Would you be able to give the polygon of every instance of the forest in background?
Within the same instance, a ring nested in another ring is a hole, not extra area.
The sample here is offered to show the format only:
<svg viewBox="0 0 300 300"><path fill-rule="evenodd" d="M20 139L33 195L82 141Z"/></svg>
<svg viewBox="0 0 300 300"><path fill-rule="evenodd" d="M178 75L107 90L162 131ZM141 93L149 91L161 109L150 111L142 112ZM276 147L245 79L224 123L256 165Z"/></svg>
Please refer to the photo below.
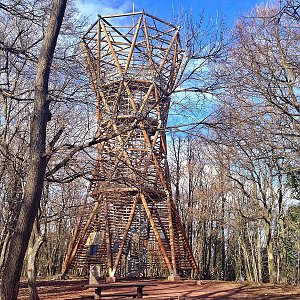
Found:
<svg viewBox="0 0 300 300"><path fill-rule="evenodd" d="M182 41L185 52L184 69L173 94L172 113L179 115L179 124L168 126L169 162L174 200L178 208L199 268L199 278L300 284L300 170L299 166L300 104L299 78L300 74L300 2L290 0L257 7L235 22L234 29L228 30L222 25L205 26L202 18L193 19L185 12L173 20L182 26ZM36 275L49 276L60 274L63 260L78 212L87 198L87 185L95 164L95 150L102 137L95 137L96 129L94 96L91 90L78 39L89 25L75 14L74 2L68 2L57 40L54 46L46 100L49 110L46 110L46 129L44 173L40 199L31 227L22 221L22 210L26 203L29 173L32 168L33 154L32 120L37 116L37 75L42 64L40 58L51 19L52 1L10 1L0 4L0 205L2 213L0 217L0 271L9 270L9 254L21 224L30 237L24 265L17 265L23 275L28 277L33 299L37 299L34 283ZM5 297L2 290L1 299L10 299ZM53 4L67 1L55 0Z"/></svg>

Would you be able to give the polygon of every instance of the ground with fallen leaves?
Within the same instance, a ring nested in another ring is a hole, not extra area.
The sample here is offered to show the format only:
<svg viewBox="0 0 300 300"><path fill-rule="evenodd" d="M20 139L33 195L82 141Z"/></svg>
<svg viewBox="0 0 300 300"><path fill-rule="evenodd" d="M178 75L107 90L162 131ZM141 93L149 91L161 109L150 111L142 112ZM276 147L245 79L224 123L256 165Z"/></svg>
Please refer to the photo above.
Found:
<svg viewBox="0 0 300 300"><path fill-rule="evenodd" d="M138 281L154 283L158 286L144 287L144 293L146 294L143 298L147 299L168 300L186 300L190 299L229 300L245 299L262 300L260 299L291 300L300 299L300 286L284 285L276 285L266 284L256 285L252 283L242 282L210 281L185 280L173 282L169 282L165 280L149 280ZM68 280L38 280L38 289L41 300L51 299L55 300L88 299L93 299L93 291L85 289L84 285L88 283L87 280L79 279L72 279ZM23 300L28 299L26 282L22 282L18 300ZM113 293L120 293L120 290L108 290L103 293L109 296L104 299L131 299L124 297L114 297ZM134 292L135 288L127 288L125 292Z"/></svg>

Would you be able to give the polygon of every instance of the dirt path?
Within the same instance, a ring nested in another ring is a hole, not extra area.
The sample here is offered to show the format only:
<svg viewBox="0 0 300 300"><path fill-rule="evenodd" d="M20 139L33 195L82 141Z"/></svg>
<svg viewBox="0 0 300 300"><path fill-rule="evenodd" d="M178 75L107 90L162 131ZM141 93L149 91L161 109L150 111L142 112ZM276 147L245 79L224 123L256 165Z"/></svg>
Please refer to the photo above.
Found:
<svg viewBox="0 0 300 300"><path fill-rule="evenodd" d="M288 286L264 284L260 285L256 285L243 282L206 281L197 282L193 280L188 281L170 282L159 280L147 280L147 282L156 283L156 287L147 287L144 289L146 294L145 299L170 300L187 299L230 300L234 300L238 299L242 300L247 299L259 300L263 299L288 300L293 300L300 299L300 286ZM52 299L61 300L82 299L91 299L93 292L85 289L82 285L87 284L87 280L75 279L77 280L53 281L39 281L38 285L39 293L41 300ZM23 300L27 299L27 288L25 283L22 283L18 300ZM109 291L105 292L111 296L104 299L130 299L128 298L112 297L116 291ZM128 288L128 292L134 290Z"/></svg>

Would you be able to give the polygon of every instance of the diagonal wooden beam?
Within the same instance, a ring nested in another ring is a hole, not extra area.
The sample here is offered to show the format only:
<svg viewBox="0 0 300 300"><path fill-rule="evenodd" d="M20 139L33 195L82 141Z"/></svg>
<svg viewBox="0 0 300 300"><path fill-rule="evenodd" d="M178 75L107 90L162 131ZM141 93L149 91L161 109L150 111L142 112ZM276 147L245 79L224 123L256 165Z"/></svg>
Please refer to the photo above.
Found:
<svg viewBox="0 0 300 300"><path fill-rule="evenodd" d="M126 82L124 82L124 84L127 94L128 95L131 106L132 107L134 112L137 112L137 108L133 97L132 94L132 93L130 89L129 84L126 80Z"/></svg>
<svg viewBox="0 0 300 300"><path fill-rule="evenodd" d="M134 199L134 200L127 223L125 226L121 244L120 245L116 258L114 263L113 272L113 276L114 276L121 258L122 254L126 241L128 233L134 217L135 212L139 199L136 195Z"/></svg>
<svg viewBox="0 0 300 300"><path fill-rule="evenodd" d="M194 270L198 271L198 267L193 254L191 248L187 239L186 233L182 224L180 217L177 212L177 209L173 201L171 203L172 207L172 211L175 217L175 219L177 223L182 234L183 240L190 257L192 263L194 267Z"/></svg>
<svg viewBox="0 0 300 300"><path fill-rule="evenodd" d="M146 143L149 148L150 153L151 152L154 164L159 177L163 187L166 190L168 190L168 185L167 187L166 181L164 177L164 175L161 169L157 158L153 150L153 148L149 137L145 129L144 124L141 124L142 131L144 139L145 139Z"/></svg>
<svg viewBox="0 0 300 300"><path fill-rule="evenodd" d="M82 220L80 219L75 230L70 244L63 264L62 270L62 274L65 274L70 267L79 247L83 242L88 229L94 217L99 206L99 201L98 201L94 203L94 206L88 218L86 223L81 231L79 233L79 228L82 224Z"/></svg>
<svg viewBox="0 0 300 300"><path fill-rule="evenodd" d="M100 22L98 22L97 29L97 79L99 83L100 77L100 68L101 70L100 66L101 60L100 61L101 53L101 27Z"/></svg>
<svg viewBox="0 0 300 300"><path fill-rule="evenodd" d="M179 55L180 48L179 45L180 41L179 40L179 35L177 35L177 37L175 41L174 49L174 53L172 62L172 66L171 71L169 83L168 90L172 87L174 86L178 73L180 69L181 63L183 58L182 55Z"/></svg>
<svg viewBox="0 0 300 300"><path fill-rule="evenodd" d="M146 200L144 194L141 193L140 196L145 210L148 218L150 222L152 228L157 241L161 252L164 259L167 267L171 275L173 273L173 269L171 264L167 253L160 236L158 230L154 221L151 213Z"/></svg>
<svg viewBox="0 0 300 300"><path fill-rule="evenodd" d="M152 153L153 152L149 151L148 155L145 160L144 172L146 173L149 167L150 162L152 157ZM154 136L153 141L151 144L152 149L156 143L158 138L160 135L160 134L159 130L157 130Z"/></svg>
<svg viewBox="0 0 300 300"><path fill-rule="evenodd" d="M115 52L114 48L112 44L109 36L105 26L103 22L101 20L100 22L102 30L103 31L106 38L106 42L108 43L110 50L111 54L112 54L116 65L120 75L124 74L123 73L123 71L118 59L118 58Z"/></svg>
<svg viewBox="0 0 300 300"><path fill-rule="evenodd" d="M167 202L168 212L169 233L170 237L170 241L171 257L172 265L174 272L173 276L174 275L177 275L176 258L174 242L174 233L173 222L174 224L172 213L172 200L169 191L166 191Z"/></svg>
<svg viewBox="0 0 300 300"><path fill-rule="evenodd" d="M165 53L164 57L161 62L158 70L158 73L160 73L166 61L169 54L176 39L179 33L178 29L174 34L174 35L171 41L170 42L170 43L166 52Z"/></svg>
<svg viewBox="0 0 300 300"><path fill-rule="evenodd" d="M165 190L166 195L167 199L168 211L168 216L169 230L170 238L171 258L173 270L175 273L173 274L176 274L176 257L174 243L174 232L173 228L172 207L172 201L169 190L169 186L168 186L163 174L162 170L161 170L157 159L152 147L148 146L152 149L149 150L152 152L152 157L157 171L162 184ZM150 140L145 130L142 130L145 139L147 144L151 144Z"/></svg>
<svg viewBox="0 0 300 300"><path fill-rule="evenodd" d="M138 21L137 25L135 29L136 30L132 40L131 45L128 56L125 68L125 71L126 73L129 67L134 50L136 42L139 32L142 20L142 16L141 16Z"/></svg>
<svg viewBox="0 0 300 300"><path fill-rule="evenodd" d="M138 112L140 113L143 112L145 106L152 92L154 87L154 83L152 83L149 87L147 92L142 102Z"/></svg>
<svg viewBox="0 0 300 300"><path fill-rule="evenodd" d="M152 144L151 142L151 146L153 149L155 145L159 136L160 136L162 140L165 133L160 129L163 129L162 124L163 126L163 122L161 114L159 99L158 91L156 87L155 88L154 93L155 97L156 105L155 107L157 112L158 124L157 130L153 139ZM145 164L145 172L146 172L149 166L150 161L152 156L152 151L151 153L150 151ZM163 146L162 144L164 153L166 154L166 150L167 148Z"/></svg>
<svg viewBox="0 0 300 300"><path fill-rule="evenodd" d="M124 145L128 144L128 140L129 140L128 138L126 143L125 143L122 138L120 134L118 133L120 133L115 123L112 123L112 126L114 130L117 135L117 139L120 144L124 147ZM131 161L129 156L126 150L124 148L123 151L123 155L126 161L126 162L131 169L134 170L134 168ZM133 174L136 180L136 175L134 172ZM133 130L132 131L133 133Z"/></svg>
<svg viewBox="0 0 300 300"><path fill-rule="evenodd" d="M152 207L158 221L161 229L162 230L166 240L166 242L167 240L169 245L169 237L166 230L164 225L159 214L157 206L153 205L153 207Z"/></svg>
<svg viewBox="0 0 300 300"><path fill-rule="evenodd" d="M152 54L152 50L150 45L150 41L147 26L146 19L144 19L144 21L143 28L146 40L147 53L151 68L150 69L152 75L154 75L153 72L156 68L156 65L154 61L153 62Z"/></svg>

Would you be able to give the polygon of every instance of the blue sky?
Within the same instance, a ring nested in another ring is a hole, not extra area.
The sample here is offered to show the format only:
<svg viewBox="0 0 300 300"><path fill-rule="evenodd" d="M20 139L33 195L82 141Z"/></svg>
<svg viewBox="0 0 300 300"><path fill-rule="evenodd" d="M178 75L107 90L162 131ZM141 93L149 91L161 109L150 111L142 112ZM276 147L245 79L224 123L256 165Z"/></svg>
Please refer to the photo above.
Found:
<svg viewBox="0 0 300 300"><path fill-rule="evenodd" d="M192 11L195 16L199 15L203 10L207 20L214 19L218 16L224 16L226 25L232 26L235 19L242 15L247 14L247 12L253 8L258 4L267 2L267 0L163 0L157 1L141 0L137 1L119 0L76 0L77 5L81 13L86 16L90 17L91 23L97 18L97 14L105 15L109 14L129 12L132 11L133 4L134 2L135 11L141 11L143 9L149 13L166 20L172 20L173 11L177 11L181 8Z"/></svg>

